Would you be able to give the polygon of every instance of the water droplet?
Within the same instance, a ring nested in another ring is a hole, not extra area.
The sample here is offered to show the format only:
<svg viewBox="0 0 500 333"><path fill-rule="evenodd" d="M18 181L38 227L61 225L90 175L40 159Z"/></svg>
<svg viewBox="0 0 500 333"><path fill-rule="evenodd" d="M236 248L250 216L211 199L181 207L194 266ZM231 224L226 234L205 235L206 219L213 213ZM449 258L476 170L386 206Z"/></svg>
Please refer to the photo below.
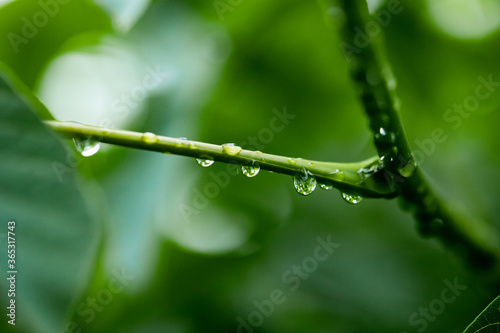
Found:
<svg viewBox="0 0 500 333"><path fill-rule="evenodd" d="M317 183L315 177L310 174L306 172L302 174L299 174L293 177L294 186L298 193L305 196L310 194L315 190Z"/></svg>
<svg viewBox="0 0 500 333"><path fill-rule="evenodd" d="M153 144L157 142L158 142L158 137L153 133L149 132L145 132L142 136L142 141L148 144Z"/></svg>
<svg viewBox="0 0 500 333"><path fill-rule="evenodd" d="M296 165L297 162L296 159L292 158L288 158L287 160L289 164L294 165Z"/></svg>
<svg viewBox="0 0 500 333"><path fill-rule="evenodd" d="M395 90L397 86L397 82L391 69L389 66L385 66L382 71L382 72L387 83L387 88L388 86L389 90Z"/></svg>
<svg viewBox="0 0 500 333"><path fill-rule="evenodd" d="M242 149L241 147L237 146L233 143L222 144L222 149L223 153L233 156L234 156L240 153Z"/></svg>
<svg viewBox="0 0 500 333"><path fill-rule="evenodd" d="M379 71L378 67L371 67L367 70L366 77L367 83L373 86L380 84L380 83L382 80L382 78L379 72Z"/></svg>
<svg viewBox="0 0 500 333"><path fill-rule="evenodd" d="M380 127L378 132L376 133L375 134L375 138L378 142L387 143L394 143L396 139L396 136L394 132L387 131L387 130L382 127Z"/></svg>
<svg viewBox="0 0 500 333"><path fill-rule="evenodd" d="M395 96L393 99L393 108L396 110L400 110L401 106L401 99L399 97Z"/></svg>
<svg viewBox="0 0 500 333"><path fill-rule="evenodd" d="M412 156L402 167L398 168L398 173L399 171L400 175L406 178L407 178L411 177L416 169L416 163Z"/></svg>
<svg viewBox="0 0 500 333"><path fill-rule="evenodd" d="M427 187L424 185L419 185L417 188L417 192L418 194L422 194L427 191Z"/></svg>
<svg viewBox="0 0 500 333"><path fill-rule="evenodd" d="M346 193L342 193L342 198L347 202L351 204L357 204L362 201L362 197L360 196Z"/></svg>
<svg viewBox="0 0 500 333"><path fill-rule="evenodd" d="M256 176L259 172L260 171L260 167L258 163L254 162L253 161L252 165L246 166L248 165L242 165L241 168L243 174L248 177L252 177Z"/></svg>
<svg viewBox="0 0 500 333"><path fill-rule="evenodd" d="M386 155L388 156L381 156L379 160L382 166L382 167L387 168L389 164L393 162L394 160L394 158L390 156Z"/></svg>
<svg viewBox="0 0 500 333"><path fill-rule="evenodd" d="M436 211L437 211L438 205L438 204L435 197L434 196L430 194L427 194L423 197L422 202L423 204L426 208L427 212L432 213Z"/></svg>
<svg viewBox="0 0 500 333"><path fill-rule="evenodd" d="M380 127L387 126L390 124L391 119L386 113L382 113L375 116L376 120L376 122Z"/></svg>
<svg viewBox="0 0 500 333"><path fill-rule="evenodd" d="M95 140L91 138L73 138L74 143L77 150L80 152L82 156L87 157L91 156L95 154L99 151L100 147L100 142Z"/></svg>
<svg viewBox="0 0 500 333"><path fill-rule="evenodd" d="M380 86L376 86L372 88L373 92L373 95L376 103L378 107L382 110L384 110L389 107L389 103L392 103L392 100L388 98L385 89L384 89Z"/></svg>
<svg viewBox="0 0 500 333"><path fill-rule="evenodd" d="M199 156L201 157L196 159L196 160L198 163L200 165L205 168L211 166L213 163L214 165L214 160L209 156Z"/></svg>
<svg viewBox="0 0 500 333"><path fill-rule="evenodd" d="M381 170L382 165L383 161L381 163L380 161L378 162L373 164L369 166L359 169L357 172L359 176L362 181L366 180L368 178L373 176ZM383 158L379 159L382 160L382 159Z"/></svg>
<svg viewBox="0 0 500 333"><path fill-rule="evenodd" d="M434 230L438 230L443 229L445 225L443 220L438 218L435 219L431 221L431 226Z"/></svg>
<svg viewBox="0 0 500 333"><path fill-rule="evenodd" d="M322 182L318 182L319 185L321 189L325 190L329 190L333 188L333 185L330 183Z"/></svg>
<svg viewBox="0 0 500 333"><path fill-rule="evenodd" d="M176 141L176 146L179 147L186 147L187 145L187 143L182 141L187 141L188 139L184 137L178 137L179 141L177 143Z"/></svg>
<svg viewBox="0 0 500 333"><path fill-rule="evenodd" d="M335 180L341 181L345 180L345 176L344 172L339 170L340 169L337 169L329 173Z"/></svg>
<svg viewBox="0 0 500 333"><path fill-rule="evenodd" d="M203 167L207 167L211 166L214 162L215 161L209 158L198 158L196 159L198 163L199 164Z"/></svg>

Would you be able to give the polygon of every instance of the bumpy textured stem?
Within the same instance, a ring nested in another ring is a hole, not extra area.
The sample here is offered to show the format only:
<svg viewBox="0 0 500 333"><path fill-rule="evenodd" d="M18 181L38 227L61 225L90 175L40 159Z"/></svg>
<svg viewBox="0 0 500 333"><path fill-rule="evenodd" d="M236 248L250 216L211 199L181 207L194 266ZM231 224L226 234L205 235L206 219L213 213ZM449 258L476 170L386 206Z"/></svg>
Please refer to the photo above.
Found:
<svg viewBox="0 0 500 333"><path fill-rule="evenodd" d="M261 169L294 176L307 173L314 176L318 182L327 183L342 191L367 197L378 198L387 198L394 197L395 192L385 181L378 156L356 163L334 163L314 161L303 159L280 156L223 145L217 145L194 141L155 135L151 133L144 133L104 128L71 122L51 121L44 122L53 129L71 138L89 138L105 143L127 147L204 159L210 159L215 161L234 164L248 165L257 162Z"/></svg>
<svg viewBox="0 0 500 333"><path fill-rule="evenodd" d="M360 96L366 113L370 121L370 127L374 134L374 141L378 154L384 162L385 176L388 185L396 190L403 199L405 207L412 212L418 221L421 232L425 235L438 237L447 245L458 250L460 255L464 256L474 265L483 268L498 268L500 254L498 234L483 222L464 216L463 212L458 212L456 207L452 208L435 193L412 157L411 149L401 122L396 101L394 78L382 52L383 48L379 38L371 38L366 30L374 21L369 15L366 0L338 0L345 24L340 28L342 41L340 45L348 61L352 77L360 92Z"/></svg>

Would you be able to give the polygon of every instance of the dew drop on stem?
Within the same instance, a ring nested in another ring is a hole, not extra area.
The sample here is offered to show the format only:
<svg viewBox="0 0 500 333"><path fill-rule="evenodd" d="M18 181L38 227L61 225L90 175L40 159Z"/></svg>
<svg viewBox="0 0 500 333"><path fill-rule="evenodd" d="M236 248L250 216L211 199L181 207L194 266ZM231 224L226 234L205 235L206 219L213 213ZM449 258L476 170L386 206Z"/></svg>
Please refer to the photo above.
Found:
<svg viewBox="0 0 500 333"><path fill-rule="evenodd" d="M399 171L400 175L406 178L408 178L412 176L416 168L416 163L412 156L404 165L398 168L398 173Z"/></svg>
<svg viewBox="0 0 500 333"><path fill-rule="evenodd" d="M238 146L237 146L233 143L222 144L222 152L228 155L234 156L238 154L242 151L242 148Z"/></svg>
<svg viewBox="0 0 500 333"><path fill-rule="evenodd" d="M382 127L381 126L376 134L375 132L375 140L378 142L383 143L387 143L391 144L395 142L396 140L396 134L393 132L386 129Z"/></svg>
<svg viewBox="0 0 500 333"><path fill-rule="evenodd" d="M142 141L148 144L153 144L159 141L158 136L153 133L149 132L145 132L142 136Z"/></svg>
<svg viewBox="0 0 500 333"><path fill-rule="evenodd" d="M362 197L360 196L347 193L342 193L342 198L347 202L351 204L357 204L362 201Z"/></svg>
<svg viewBox="0 0 500 333"><path fill-rule="evenodd" d="M92 156L98 152L100 148L100 142L91 138L73 138L74 143L76 148L80 153L82 156L87 157Z"/></svg>
<svg viewBox="0 0 500 333"><path fill-rule="evenodd" d="M243 174L248 177L252 177L256 176L259 172L260 171L260 167L258 163L254 162L250 165L242 165L241 168Z"/></svg>
<svg viewBox="0 0 500 333"><path fill-rule="evenodd" d="M298 193L305 196L310 194L315 190L317 183L316 178L310 174L306 172L302 173L304 174L297 174L297 175L293 177L294 186Z"/></svg>
<svg viewBox="0 0 500 333"><path fill-rule="evenodd" d="M329 190L333 188L333 185L331 183L323 182L318 182L319 185L321 189L325 190Z"/></svg>
<svg viewBox="0 0 500 333"><path fill-rule="evenodd" d="M201 165L203 167L207 167L211 166L214 162L215 161L209 158L197 158L196 160L200 166Z"/></svg>
<svg viewBox="0 0 500 333"><path fill-rule="evenodd" d="M189 140L185 137L179 137L178 139L179 141L174 144L178 147L186 147L188 146L186 141L187 141Z"/></svg>

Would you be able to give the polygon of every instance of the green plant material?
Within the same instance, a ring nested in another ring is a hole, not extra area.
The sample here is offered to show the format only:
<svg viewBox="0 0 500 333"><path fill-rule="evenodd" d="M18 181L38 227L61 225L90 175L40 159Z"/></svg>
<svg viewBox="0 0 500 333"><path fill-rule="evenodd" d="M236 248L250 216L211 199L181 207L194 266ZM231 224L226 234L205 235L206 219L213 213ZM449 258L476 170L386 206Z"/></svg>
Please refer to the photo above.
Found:
<svg viewBox="0 0 500 333"><path fill-rule="evenodd" d="M18 97L26 101L26 103L32 106L32 110L37 113L38 117L39 117L43 120L54 120L54 118L45 106L46 105L42 104L38 98L34 96L30 89L20 80L10 68L0 61L0 73L4 76L9 79L9 83L14 91L16 92Z"/></svg>
<svg viewBox="0 0 500 333"><path fill-rule="evenodd" d="M308 173L322 183L330 184L342 191L368 197L384 197L389 198L394 196L394 192L385 181L378 156L356 163L334 163L314 161L268 154L256 151L245 150L237 146L227 145L217 145L194 141L155 135L149 132L143 133L105 128L80 124L72 122L48 121L47 124L54 129L72 138L92 139L107 143L145 150L188 156L203 160L210 160L228 163L245 165L253 163L258 163L261 169L295 176Z"/></svg>
<svg viewBox="0 0 500 333"><path fill-rule="evenodd" d="M400 117L396 101L395 81L389 65L385 59L381 42L378 37L371 37L367 45L351 50L360 28L365 28L370 20L366 1L338 0L345 20L340 30L342 39L341 47L344 51L348 61L352 78L356 85L373 133L374 141L378 154L384 162L386 182L398 192L408 204L418 222L421 233L426 236L437 236L448 246L454 249L470 263L477 267L490 269L499 263L498 238L488 225L451 208L448 203L437 195L414 160Z"/></svg>
<svg viewBox="0 0 500 333"><path fill-rule="evenodd" d="M499 331L500 327L500 296L499 296L489 304L475 319L466 329L463 333L495 333Z"/></svg>
<svg viewBox="0 0 500 333"><path fill-rule="evenodd" d="M66 324L73 303L87 285L98 243L98 231L96 223L90 215L83 193L79 190L76 169L66 167L64 182L59 179L57 172L59 167L63 166L70 153L56 136L42 124L35 113L48 115L47 111L40 108L40 102L32 103L37 98L27 95L27 88L20 86L17 78L10 79L4 72L0 72L0 157L0 233L13 231L15 235L8 235L15 239L15 266L7 267L7 237L1 239L3 249L0 256L0 270L4 273L13 270L17 271L15 297L17 314L15 326L30 332L60 332ZM9 287L5 278L0 281L2 299L6 297ZM15 222L15 230L7 230L9 220ZM15 89L20 87L22 94Z"/></svg>
<svg viewBox="0 0 500 333"><path fill-rule="evenodd" d="M5 5L0 12L0 33L3 37L0 41L0 59L14 70L20 78L24 82L31 88L35 85L39 74L44 68L48 62L52 58L60 51L62 46L73 37L79 34L92 32L101 34L111 32L111 20L100 7L90 1L68 1L64 2L52 1L17 0Z"/></svg>

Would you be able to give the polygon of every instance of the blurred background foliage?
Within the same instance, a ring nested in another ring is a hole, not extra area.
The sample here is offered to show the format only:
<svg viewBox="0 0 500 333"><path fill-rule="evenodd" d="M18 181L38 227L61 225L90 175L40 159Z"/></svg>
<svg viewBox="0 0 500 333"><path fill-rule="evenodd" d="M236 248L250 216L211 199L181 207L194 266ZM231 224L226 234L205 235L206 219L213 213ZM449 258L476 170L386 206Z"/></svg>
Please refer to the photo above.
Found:
<svg viewBox="0 0 500 333"><path fill-rule="evenodd" d="M317 190L307 198L296 194L289 177L263 172L256 177L229 176L225 164L201 169L193 159L105 146L92 158L75 157L80 181L74 183L84 195L91 217L100 225L101 235L93 274L82 277L88 288L75 300L67 332L376 332L416 332L424 326L410 323L411 315L440 297L445 280L457 280L468 288L426 327L426 332L461 332L498 292L488 278L466 268L460 259L435 240L419 237L411 216L401 211L396 200L366 200L355 206L344 203L337 190ZM351 84L335 27L339 20L332 1L211 1L143 0L47 1L16 0L0 2L0 59L38 96L56 119L77 121L93 125L150 132L219 144L230 142L270 153L328 161L346 162L359 161L375 154L366 120ZM444 118L446 111L475 93L482 77L500 81L499 51L500 3L492 0L401 0L402 12L393 16L384 31L388 57L397 79L402 115L410 143L417 152L439 127L447 136L419 161L440 192L459 208L468 210L500 228L499 191L500 91L495 91L456 126ZM318 236L341 245L292 291L282 275L314 254ZM283 290L286 300L250 329L238 327L256 308L254 301L268 300L274 289ZM25 41L13 47L11 32L23 37L23 28L41 11L49 12L41 3L52 3L58 10ZM134 277L105 304L99 300L118 270ZM295 117L281 130L265 136L276 113L285 110ZM28 332L62 332L66 321L45 329L35 322L23 329ZM51 274L59 274L42 252L35 260L45 264ZM371 11L384 10L386 1L369 1ZM67 224L71 226L75 211L66 208ZM29 209L30 202L11 209ZM94 311L88 301L98 298ZM19 304L19 322L25 316Z"/></svg>

